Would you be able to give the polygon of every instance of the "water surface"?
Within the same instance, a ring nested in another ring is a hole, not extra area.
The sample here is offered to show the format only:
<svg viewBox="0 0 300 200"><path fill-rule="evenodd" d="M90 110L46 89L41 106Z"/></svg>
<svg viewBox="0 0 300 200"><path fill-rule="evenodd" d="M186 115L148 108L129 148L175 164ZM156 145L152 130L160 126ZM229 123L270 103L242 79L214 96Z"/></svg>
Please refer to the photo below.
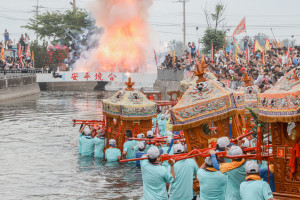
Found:
<svg viewBox="0 0 300 200"><path fill-rule="evenodd" d="M99 199L140 199L142 195L142 186L141 171L133 166L115 163L111 164L92 158L85 158L77 155L78 125L72 128L72 119L97 119L101 118L101 105L99 101L101 96L95 93L51 92L42 92L40 95L28 97L2 103L0 103L0 150L1 154L0 159L0 200L15 200L66 199L90 200Z"/></svg>

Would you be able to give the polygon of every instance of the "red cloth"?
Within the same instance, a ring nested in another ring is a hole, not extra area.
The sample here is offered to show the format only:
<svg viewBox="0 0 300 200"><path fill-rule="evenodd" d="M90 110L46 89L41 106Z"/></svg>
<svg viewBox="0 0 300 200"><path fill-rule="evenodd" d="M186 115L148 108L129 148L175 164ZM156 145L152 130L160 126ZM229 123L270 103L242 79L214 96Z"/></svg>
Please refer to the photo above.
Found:
<svg viewBox="0 0 300 200"><path fill-rule="evenodd" d="M296 159L297 157L300 158L300 148L299 144L294 144L292 149L290 150L291 154L291 158L289 163L289 167L291 167L290 178L292 179L294 172L295 174L296 168Z"/></svg>
<svg viewBox="0 0 300 200"><path fill-rule="evenodd" d="M245 67L243 67L239 70L241 71L245 71Z"/></svg>

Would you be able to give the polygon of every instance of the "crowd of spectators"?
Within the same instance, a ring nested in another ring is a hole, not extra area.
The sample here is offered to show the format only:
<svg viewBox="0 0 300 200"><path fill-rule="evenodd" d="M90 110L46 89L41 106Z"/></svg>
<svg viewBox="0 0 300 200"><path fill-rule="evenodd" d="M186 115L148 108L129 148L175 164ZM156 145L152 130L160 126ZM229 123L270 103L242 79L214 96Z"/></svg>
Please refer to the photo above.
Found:
<svg viewBox="0 0 300 200"><path fill-rule="evenodd" d="M258 50L254 52L252 44L248 40L245 46L248 44L249 52L247 60L247 50L240 53L230 53L225 50L215 50L212 58L211 53L206 55L202 55L197 52L194 43L189 43L190 51L186 51L184 55L180 58L176 57L175 59L169 53L166 57L165 60L160 67L160 69L168 69L192 71L196 70L196 62L200 62L204 58L210 72L212 72L218 79L220 81L227 84L230 88L235 89L243 85L243 81L242 80L246 71L254 82L254 84L258 86L262 92L268 89L278 82L285 74L295 67L300 65L300 46L289 47L274 47L269 50L262 52Z"/></svg>
<svg viewBox="0 0 300 200"><path fill-rule="evenodd" d="M3 70L15 70L33 68L33 64L30 56L25 54L28 46L30 42L30 38L28 34L26 32L24 36L22 33L18 42L14 48L14 44L10 37L10 35L6 28L3 35L5 40L0 42L0 50L1 54L0 59L0 69ZM4 49L4 55L2 52ZM29 53L30 55L30 51L29 49Z"/></svg>

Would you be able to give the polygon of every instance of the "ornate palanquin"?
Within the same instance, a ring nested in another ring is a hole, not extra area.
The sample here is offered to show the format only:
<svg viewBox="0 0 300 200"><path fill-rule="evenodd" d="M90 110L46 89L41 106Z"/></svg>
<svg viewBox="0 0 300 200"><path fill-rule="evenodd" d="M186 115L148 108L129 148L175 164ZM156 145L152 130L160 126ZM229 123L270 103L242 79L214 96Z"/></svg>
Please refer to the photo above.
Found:
<svg viewBox="0 0 300 200"><path fill-rule="evenodd" d="M258 94L259 106L258 104L259 119L265 122L269 122L271 125L272 140L273 148L275 184L275 192L274 194L276 198L285 199L300 199L300 143L300 88L300 67L292 70L285 76L282 79L277 85L263 93ZM293 124L292 128L288 127Z"/></svg>
<svg viewBox="0 0 300 200"><path fill-rule="evenodd" d="M126 89L118 91L111 97L102 101L103 107L103 114L105 115L107 124L107 138L108 140L116 137L117 143L117 147L121 149L123 148L123 144L125 141L125 130L132 130L135 136L139 133L146 133L147 131L152 129L152 118L156 117L156 113L157 107L155 102L151 101L142 93L133 89L132 86L135 84L131 82L131 78L129 78L129 82L126 83L127 87ZM116 135L119 133L118 137Z"/></svg>
<svg viewBox="0 0 300 200"><path fill-rule="evenodd" d="M187 71L185 75L184 81L183 79L180 83L181 85L181 90L184 92L188 89L190 85L196 84L196 82L198 79L197 75L196 77L195 74L195 73L191 71ZM210 72L206 72L204 75L205 78L211 80L217 80L217 78L214 74Z"/></svg>
<svg viewBox="0 0 300 200"><path fill-rule="evenodd" d="M233 121L238 120L237 115L244 113L244 93L239 91L235 91L228 88L220 82L212 80L208 80L204 77L205 71L205 63L202 63L202 68L198 65L197 73L195 73L198 78L197 82L189 87L177 104L171 110L171 117L173 124L173 130L183 130L189 151L195 148L200 149L207 148L209 145L207 141L224 136L230 136L229 129L229 118L234 116ZM210 126L211 122L214 122L214 126L216 126L216 132L212 131L209 135L203 131L204 126ZM238 137L238 132L233 130L233 137ZM200 164L204 161L200 158L197 158L197 162Z"/></svg>
<svg viewBox="0 0 300 200"><path fill-rule="evenodd" d="M257 98L258 98L257 94L259 93L259 89L255 84L254 86L251 82L252 78L248 77L248 73L246 71L244 79L243 80L245 84L241 87L237 89L244 92L245 103L245 107L248 108L251 108L256 114L258 111L258 103ZM250 121L251 121L252 116L249 110L247 109L245 111L244 117L245 121L245 125L249 133L253 126Z"/></svg>

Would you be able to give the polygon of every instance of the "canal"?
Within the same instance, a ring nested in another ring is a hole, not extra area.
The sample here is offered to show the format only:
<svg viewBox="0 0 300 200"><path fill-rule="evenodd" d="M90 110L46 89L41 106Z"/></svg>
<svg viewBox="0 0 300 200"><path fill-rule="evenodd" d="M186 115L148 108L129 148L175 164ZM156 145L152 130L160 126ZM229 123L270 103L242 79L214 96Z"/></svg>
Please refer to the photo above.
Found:
<svg viewBox="0 0 300 200"><path fill-rule="evenodd" d="M72 127L72 119L99 119L101 111L100 95L96 93L52 92L42 92L41 94L10 101L6 102L0 104L0 150L2 154L0 157L0 196L2 200L11 200L28 199L32 200L51 199L75 199L82 200L105 199L141 199L142 193L142 184L141 171L133 166L126 164L110 163L92 158L86 158L78 156L77 152L78 132L79 126Z"/></svg>

